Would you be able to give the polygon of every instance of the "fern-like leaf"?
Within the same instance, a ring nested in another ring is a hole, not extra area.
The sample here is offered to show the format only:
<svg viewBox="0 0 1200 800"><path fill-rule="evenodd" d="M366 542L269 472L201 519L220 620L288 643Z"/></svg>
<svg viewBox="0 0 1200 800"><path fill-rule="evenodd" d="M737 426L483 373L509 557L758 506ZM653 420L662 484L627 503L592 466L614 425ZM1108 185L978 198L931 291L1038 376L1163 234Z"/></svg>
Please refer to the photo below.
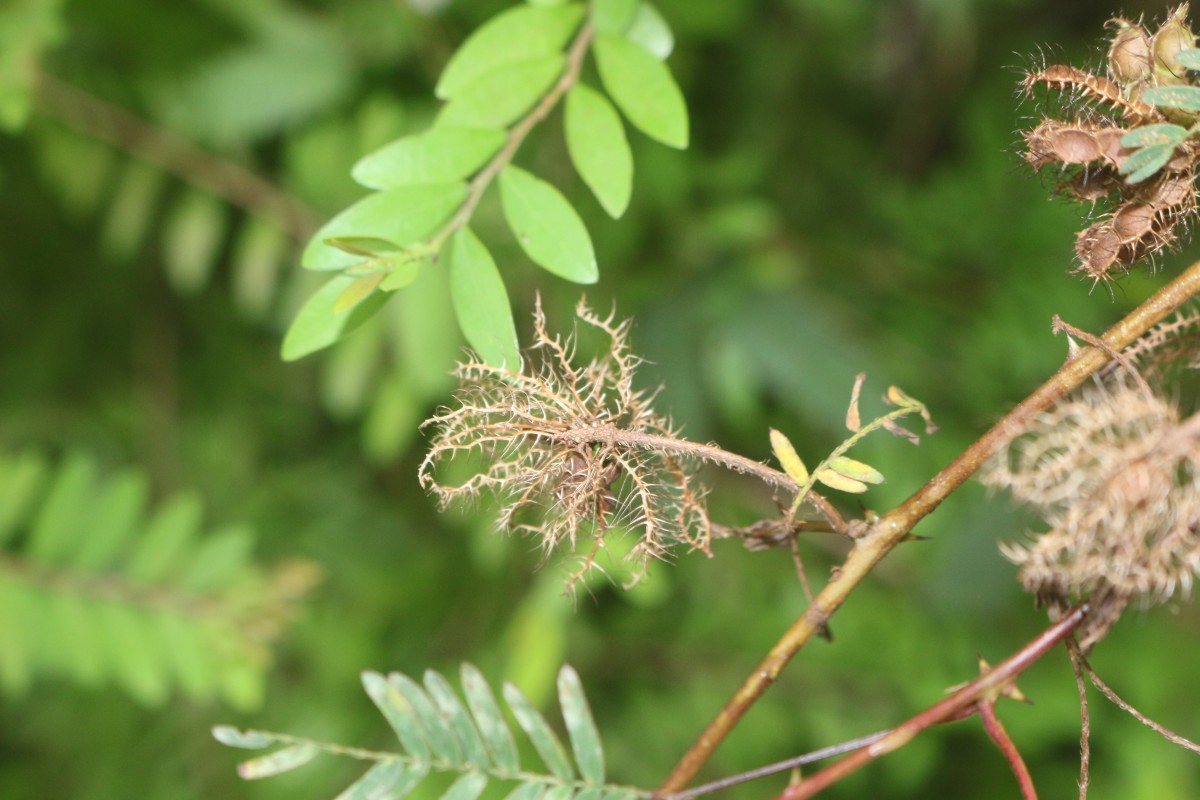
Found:
<svg viewBox="0 0 1200 800"><path fill-rule="evenodd" d="M192 698L220 697L238 708L257 706L268 656L263 642L274 637L316 575L314 566L299 561L265 573L251 562L252 532L239 525L202 535L203 508L199 498L186 492L166 499L153 510L148 509L148 480L134 469L105 476L91 456L74 452L55 464L36 451L0 455L0 642L0 692L21 693L41 674L61 676L86 686L116 685L147 706L165 702L174 686Z"/></svg>
<svg viewBox="0 0 1200 800"><path fill-rule="evenodd" d="M215 739L228 746L245 749L280 748L242 763L238 772L246 779L266 777L304 765L318 752L376 762L353 784L337 796L339 800L381 799L402 800L432 773L458 773L441 800L476 800L493 779L514 784L506 800L631 800L650 796L650 791L604 783L605 770L602 744L577 673L567 664L560 670L558 684L560 704L574 762L547 721L517 687L505 683L502 693L506 704L544 763L548 773L521 771L514 735L491 688L476 667L465 663L461 669L464 702L441 673L426 671L423 686L402 673L363 672L363 686L396 734L403 752L371 751L278 733L219 726L212 731Z"/></svg>

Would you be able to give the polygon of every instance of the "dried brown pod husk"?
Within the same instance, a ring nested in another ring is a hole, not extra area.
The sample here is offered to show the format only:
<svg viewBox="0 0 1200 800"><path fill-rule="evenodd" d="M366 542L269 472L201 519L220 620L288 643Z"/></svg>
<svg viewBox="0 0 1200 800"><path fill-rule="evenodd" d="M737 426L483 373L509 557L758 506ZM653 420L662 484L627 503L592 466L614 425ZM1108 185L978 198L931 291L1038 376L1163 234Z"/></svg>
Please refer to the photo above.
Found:
<svg viewBox="0 0 1200 800"><path fill-rule="evenodd" d="M986 466L982 476L985 483L1008 489L1014 498L1037 509L1046 527L1027 541L1002 545L1004 555L1019 566L1020 581L1055 616L1085 597L1093 609L1079 635L1085 652L1102 639L1131 602L1146 608L1189 593L1200 564L1200 415L1183 417L1176 404L1119 369L1039 416L1021 436Z"/></svg>

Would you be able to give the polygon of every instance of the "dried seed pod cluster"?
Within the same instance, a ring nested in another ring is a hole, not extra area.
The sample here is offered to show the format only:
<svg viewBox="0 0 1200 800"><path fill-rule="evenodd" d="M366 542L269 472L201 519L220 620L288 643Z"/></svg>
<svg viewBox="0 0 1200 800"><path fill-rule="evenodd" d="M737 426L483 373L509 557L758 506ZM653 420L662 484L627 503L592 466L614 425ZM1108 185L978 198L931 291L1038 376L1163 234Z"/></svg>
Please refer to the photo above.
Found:
<svg viewBox="0 0 1200 800"><path fill-rule="evenodd" d="M1194 63L1179 55L1195 48L1196 37L1186 23L1188 5L1177 7L1152 34L1139 22L1118 18L1108 23L1114 31L1107 57L1107 77L1064 65L1052 65L1028 72L1022 83L1025 93L1033 93L1039 85L1067 95L1074 116L1068 120L1045 118L1025 134L1025 158L1035 170L1058 166L1057 192L1091 204L1098 212L1089 226L1077 234L1075 249L1079 272L1097 282L1127 271L1132 265L1177 242L1181 227L1195 214L1197 206L1195 179L1200 150L1187 127L1195 124L1200 115L1189 108L1191 96L1181 99L1163 93L1171 87L1180 87L1184 93L1196 91L1187 70Z"/></svg>
<svg viewBox="0 0 1200 800"><path fill-rule="evenodd" d="M1036 508L1049 527L1026 543L1001 545L1004 555L1018 565L1023 586L1058 615L1080 598L1087 597L1093 609L1079 635L1085 650L1101 639L1131 601L1150 606L1189 592L1195 575L1200 574L1200 414L1183 415L1174 401L1121 367L1044 413L1008 449L989 462L981 476L986 484L1008 489L1016 499ZM1163 369L1159 355L1192 357L1196 352L1200 319L1194 311L1158 327L1127 353L1126 364L1138 364L1152 383L1157 384L1177 373Z"/></svg>

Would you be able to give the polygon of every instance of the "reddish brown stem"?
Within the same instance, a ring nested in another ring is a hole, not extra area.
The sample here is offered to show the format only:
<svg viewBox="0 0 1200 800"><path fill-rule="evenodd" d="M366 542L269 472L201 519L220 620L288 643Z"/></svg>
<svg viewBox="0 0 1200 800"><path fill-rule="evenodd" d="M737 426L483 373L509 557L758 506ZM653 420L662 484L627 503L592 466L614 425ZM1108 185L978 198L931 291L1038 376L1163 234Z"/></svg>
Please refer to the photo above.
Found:
<svg viewBox="0 0 1200 800"><path fill-rule="evenodd" d="M880 517L858 540L841 568L747 679L688 750L658 791L665 794L682 790L756 700L779 675L793 656L824 626L856 586L889 551L907 536L914 526L975 473L984 461L1017 435L1040 412L1073 390L1110 360L1107 350L1088 346L1071 358L1050 378L902 504ZM1200 289L1200 262L1196 262L1105 333L1102 339L1108 350L1121 351L1178 308Z"/></svg>
<svg viewBox="0 0 1200 800"><path fill-rule="evenodd" d="M987 698L978 703L978 711L988 734L997 745L1009 763L1016 777L1022 793L1023 800L1037 800L1037 794L1030 774L1015 744L1007 733L995 712L995 699Z"/></svg>
<svg viewBox="0 0 1200 800"><path fill-rule="evenodd" d="M1086 616L1086 605L1075 609L1003 662L936 704L926 709L895 728L880 740L851 754L844 759L787 788L775 800L803 800L812 796L865 765L903 746L928 727L952 719L975 704L982 705L1076 629Z"/></svg>

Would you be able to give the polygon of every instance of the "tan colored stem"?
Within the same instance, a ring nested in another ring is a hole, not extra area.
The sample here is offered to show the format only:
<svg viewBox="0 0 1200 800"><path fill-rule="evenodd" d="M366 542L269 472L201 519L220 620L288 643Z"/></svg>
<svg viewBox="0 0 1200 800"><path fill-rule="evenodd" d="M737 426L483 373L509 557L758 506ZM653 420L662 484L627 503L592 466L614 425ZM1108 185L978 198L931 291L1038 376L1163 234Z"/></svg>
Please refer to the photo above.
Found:
<svg viewBox="0 0 1200 800"><path fill-rule="evenodd" d="M903 503L880 517L858 541L841 567L812 603L774 646L688 750L658 791L667 794L682 790L756 700L779 675L793 656L824 626L856 586L893 547L903 540L913 527L978 470L984 461L1025 429L1028 423L1039 413L1077 387L1110 360L1104 348L1084 347L1049 379ZM1200 262L1195 263L1105 333L1102 340L1111 351L1121 351L1182 305L1200 289Z"/></svg>
<svg viewBox="0 0 1200 800"><path fill-rule="evenodd" d="M769 485L782 489L795 495L802 489L801 485L786 474L762 463L722 449L714 445L695 443L684 439L626 430L612 425L603 425L584 428L573 428L564 433L558 434L563 440L584 444L595 442L606 442L647 449L663 451L714 463L737 472L753 475ZM813 505L837 533L846 533L847 525L839 511L822 495L810 490L803 499Z"/></svg>

